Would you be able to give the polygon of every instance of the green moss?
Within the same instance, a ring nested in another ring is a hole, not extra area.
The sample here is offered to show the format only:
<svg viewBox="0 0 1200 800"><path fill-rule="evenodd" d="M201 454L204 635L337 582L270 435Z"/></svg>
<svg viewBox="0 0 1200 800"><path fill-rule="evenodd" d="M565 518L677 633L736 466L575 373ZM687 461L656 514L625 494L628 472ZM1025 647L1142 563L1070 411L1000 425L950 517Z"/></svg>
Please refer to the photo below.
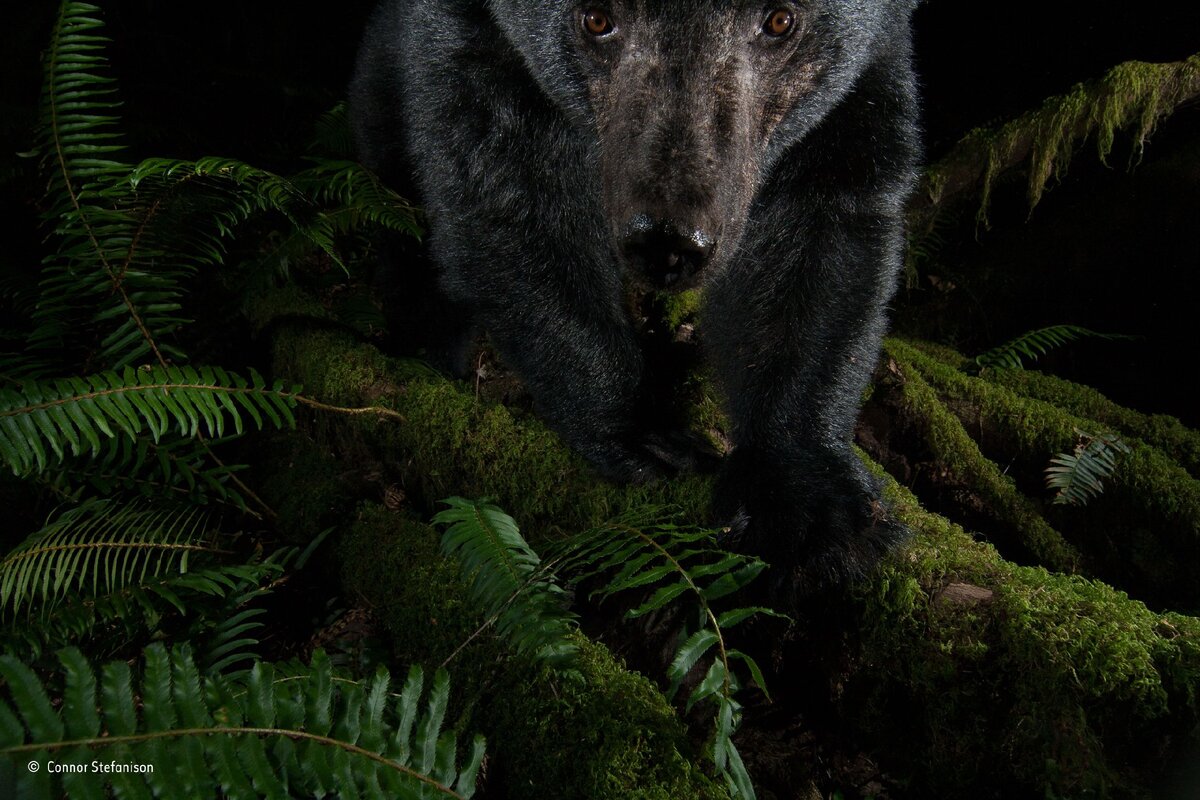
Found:
<svg viewBox="0 0 1200 800"><path fill-rule="evenodd" d="M380 505L367 503L360 506L353 523L344 528L338 543L338 557L343 585L358 595L364 596L387 634L398 663L442 664L483 622L463 601L467 596L457 563L440 555L440 537L434 529L408 516L391 512ZM502 651L490 636L477 639L465 660L448 665L452 672L474 674L484 665L495 662ZM465 677L467 687L476 679Z"/></svg>
<svg viewBox="0 0 1200 800"><path fill-rule="evenodd" d="M680 754L687 744L682 726L658 690L645 677L626 671L607 649L580 636L579 668L583 679L559 676L543 666L532 675L513 671L495 687L495 701L487 715L489 729L502 732L521 744L521 752L500 766L506 785L521 788L518 796L531 798L663 800L725 798L727 794Z"/></svg>
<svg viewBox="0 0 1200 800"><path fill-rule="evenodd" d="M562 531L577 532L640 504L676 505L701 518L707 505L709 480L697 475L666 483L619 487L597 479L585 462L535 419L519 417L506 407L482 402L462 387L405 361L392 359L342 333L283 328L275 337L275 373L303 384L306 392L326 402L349 406L379 403L397 411L407 420L400 424L371 417L350 417L346 425L395 460L402 454L411 489L419 487L427 507L448 494L492 497L516 519L532 543Z"/></svg>
<svg viewBox="0 0 1200 800"><path fill-rule="evenodd" d="M920 508L909 492L889 481L886 497L914 535L854 597L861 646L838 678L845 728L860 733L893 774L906 776L932 796L961 796L975 786L1001 787L1014 796L1082 796L1133 791L1139 780L1133 769L1174 732L1195 724L1200 670L1200 621L1179 615L1159 615L1100 583L1012 565L957 526ZM479 402L461 386L417 374L345 336L280 325L275 334L278 372L302 380L314 395L344 403L385 402L406 416L403 424L353 417L329 417L331 442L361 439L406 467L433 499L441 492L489 493L542 536L580 528L631 505L675 499L697 519L708 499L708 482L693 478L657 486L622 488L601 484L537 422ZM456 686L465 693L460 717L490 736L493 770L512 797L707 797L721 794L697 771L680 723L650 682L623 669L604 649L584 642L583 684L511 661L484 635L450 663ZM436 535L418 523L366 506L339 550L344 583L379 612L401 658L437 661L475 628L451 570L435 553ZM1041 460L1059 433L1073 437L1072 416L976 378L968 378L915 351L902 353L924 382L960 414L1013 415L998 420L1008 446L1028 448ZM980 602L947 601L946 586L961 582L991 590ZM1049 444L1022 430L1027 423L1051 439Z"/></svg>
<svg viewBox="0 0 1200 800"><path fill-rule="evenodd" d="M1187 428L1174 417L1163 415L1147 415L1116 404L1094 389L1034 370L990 369L982 375L987 381L1009 389L1022 396L1049 403L1077 417L1094 420L1127 435L1138 438L1159 449L1169 457L1175 460L1194 477L1200 477L1200 432Z"/></svg>
<svg viewBox="0 0 1200 800"><path fill-rule="evenodd" d="M1075 571L1079 561L1079 553L1042 517L1034 503L1018 490L1013 479L1002 472L999 466L984 456L959 419L947 409L930 386L910 364L915 350L902 342L891 340L885 345L885 354L895 361L902 374L900 389L907 413L921 429L927 444L941 467L981 496L989 512L1016 531L1022 544L1039 562L1056 570Z"/></svg>
<svg viewBox="0 0 1200 800"><path fill-rule="evenodd" d="M962 139L940 168L936 166L926 175L925 186L935 204L941 201L942 189L949 179L941 170L961 170L964 164L978 163L982 179L978 221L986 226L992 188L999 175L1029 153L1027 193L1031 210L1037 204L1050 180L1062 174L1081 142L1094 135L1100 160L1105 161L1112 149L1117 130L1131 130L1135 159L1158 121L1195 93L1200 83L1200 54L1182 61L1169 63L1126 62L1113 68L1100 79L1089 84L1078 84L1065 94L1048 98L1039 109L1026 113L996 129L975 129Z"/></svg>
<svg viewBox="0 0 1200 800"><path fill-rule="evenodd" d="M847 707L864 732L877 735L897 760L896 769L907 769L936 796L955 796L967 787L985 785L1022 795L1103 796L1133 792L1142 780L1133 767L1145 741L1163 726L1191 725L1196 718L1195 691L1200 682L1200 620L1176 615L1158 615L1106 585L1080 577L1057 575L1004 562L990 546L972 540L962 529L921 509L909 492L891 482L887 494L899 517L916 532L910 546L887 564L861 597L864 664L847 683ZM953 602L942 597L943 588L956 581L988 589L992 596L979 602Z"/></svg>
<svg viewBox="0 0 1200 800"><path fill-rule="evenodd" d="M1127 440L1133 450L1119 460L1117 471L1101 496L1082 509L1057 506L1047 511L1060 525L1071 524L1076 533L1072 543L1116 575L1128 576L1160 597L1189 609L1200 608L1200 579L1177 565L1193 563L1200 557L1200 483L1158 449L1137 440ZM981 378L969 376L901 342L890 340L886 346L918 371L938 393L938 400L957 415L967 430L978 431L981 450L995 462L1013 466L1020 473L1039 477L1054 454L1073 450L1080 429L1091 433L1108 432L1108 427L1095 420L1081 418L1042 400L1026 397Z"/></svg>
<svg viewBox="0 0 1200 800"><path fill-rule="evenodd" d="M663 306L663 319L670 330L676 330L686 322L694 322L701 307L701 292L698 288L689 291L666 293L660 293L659 297Z"/></svg>
<svg viewBox="0 0 1200 800"><path fill-rule="evenodd" d="M263 292L247 292L245 296L242 312L252 323L255 333L259 333L276 320L291 315L317 319L332 319L332 315L313 297L294 284L289 284L282 287Z"/></svg>

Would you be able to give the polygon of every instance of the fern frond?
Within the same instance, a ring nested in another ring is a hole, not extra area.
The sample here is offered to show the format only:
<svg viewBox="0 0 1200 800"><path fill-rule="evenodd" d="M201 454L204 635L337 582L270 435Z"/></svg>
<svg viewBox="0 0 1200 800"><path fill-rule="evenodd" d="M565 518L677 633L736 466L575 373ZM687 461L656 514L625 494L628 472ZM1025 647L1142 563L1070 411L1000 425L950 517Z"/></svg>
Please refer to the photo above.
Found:
<svg viewBox="0 0 1200 800"><path fill-rule="evenodd" d="M208 464L210 449L240 438L236 435L217 440L203 441L168 432L157 443L149 436L119 437L101 442L100 454L86 452L79 456L68 455L57 469L36 476L56 495L69 502L79 502L87 491L103 496L111 496L118 493L137 493L151 500L172 497L201 505L213 502L224 503L249 514L244 498L229 479L245 465Z"/></svg>
<svg viewBox="0 0 1200 800"><path fill-rule="evenodd" d="M369 235L380 229L417 237L422 234L416 209L364 167L352 161L312 158L314 165L291 176L289 181L307 196L318 210L304 224L293 226L275 245L261 262L287 278L292 263L297 262L319 249L330 255L336 245L339 250L350 246L365 251L372 243ZM344 267L338 256L333 256L333 262Z"/></svg>
<svg viewBox="0 0 1200 800"><path fill-rule="evenodd" d="M522 537L514 520L487 500L474 501L453 497L441 501L450 507L433 517L434 524L448 526L442 538L442 553L458 560L469 583L472 599L496 625L498 633L520 653L559 664L568 664L578 648L567 637L573 625L574 615L566 610L566 593L548 577L537 555Z"/></svg>
<svg viewBox="0 0 1200 800"><path fill-rule="evenodd" d="M249 416L259 430L269 421L274 427L294 426L293 408L298 400L298 386L286 391L278 380L269 388L263 378L252 370L248 379L216 367L156 367L139 370L127 367L121 373L107 372L87 377L28 383L18 392L0 388L0 455L16 475L43 469L53 460L63 460L68 450L74 455L102 453L102 440L123 436L134 439L145 429L156 442L173 426L183 436L223 437L227 423L239 434L244 430L243 416Z"/></svg>
<svg viewBox="0 0 1200 800"><path fill-rule="evenodd" d="M353 139L348 114L348 107L346 101L340 101L319 117L315 127L313 138L308 146L308 150L318 156L342 159L353 158L354 148Z"/></svg>
<svg viewBox="0 0 1200 800"><path fill-rule="evenodd" d="M276 681L273 666L259 662L248 674L244 689L223 679L201 676L186 645L169 650L157 644L147 647L139 686L123 661L103 666L99 680L85 657L73 647L62 651L64 699L56 705L32 669L11 656L0 656L0 675L6 680L7 698L0 698L0 755L11 767L0 772L2 795L34 799L66 796L72 800L101 796L222 797L236 798L339 795L408 800L473 797L485 743L478 735L461 767L454 733L441 731L449 694L449 677L440 669L426 695L423 669L414 665L398 698L388 695L390 675L380 666L365 691L356 684L335 684L328 659L318 651L302 680ZM31 759L43 764L50 759L64 765L85 765L94 760L121 765L146 764L151 770L90 774L26 770L24 764ZM417 707L426 696L426 710L418 720Z"/></svg>
<svg viewBox="0 0 1200 800"><path fill-rule="evenodd" d="M60 602L31 617L14 618L6 632L5 651L34 658L68 644L86 645L92 654L121 652L136 640L144 640L159 631L166 618L222 619L221 615L230 605L232 597L244 592L246 586L265 587L282 573L283 566L267 560L190 569L187 573L166 573L95 595L70 594Z"/></svg>
<svg viewBox="0 0 1200 800"><path fill-rule="evenodd" d="M182 358L182 354L159 342L179 323L177 278L168 271L147 274L131 257L141 234L135 216L105 200L105 193L129 171L128 165L113 158L120 150L115 82L107 73L99 8L86 3L63 1L46 58L38 148L48 180L45 219L59 241L58 252L44 262L38 303L31 313L33 327L27 341L26 351L47 357L81 355L93 340L99 340L104 357L125 356L107 361L121 366L151 353L161 364L167 356ZM10 361L8 369L21 366Z"/></svg>
<svg viewBox="0 0 1200 800"><path fill-rule="evenodd" d="M768 691L761 671L752 657L726 645L725 630L758 615L783 616L765 607L741 607L718 613L712 604L747 587L767 565L759 559L722 550L717 545L715 532L679 524L677 515L653 508L625 516L557 544L550 553L559 574L568 575L574 583L597 578L604 581L591 595L602 600L620 592L637 591L642 599L625 614L631 619L664 610L686 597L698 606L697 623L684 628L668 671L672 696L704 659L711 659L706 672L687 698L687 709L704 700L715 704L714 738L711 753L715 767L725 778L732 797L755 798L753 785L731 738L741 718L741 706L734 697L743 685L732 664L739 660L762 692Z"/></svg>
<svg viewBox="0 0 1200 800"><path fill-rule="evenodd" d="M1096 338L1106 340L1128 340L1137 338L1129 335L1100 333L1076 325L1056 325L1028 332L978 356L974 360L976 368L1002 368L1019 369L1023 368L1023 357L1033 361L1051 350L1072 341L1084 338Z"/></svg>
<svg viewBox="0 0 1200 800"><path fill-rule="evenodd" d="M268 612L259 602L273 591L273 584L263 579L269 576L274 577L292 569L302 569L309 556L333 529L329 528L313 539L302 552L298 547L287 547L274 551L258 564L260 571L242 578L223 595L223 601L210 609L210 613L198 615L186 638L195 643L198 659L208 675L239 673L233 667L240 664L245 669L258 659L259 633L267 627L261 618Z"/></svg>
<svg viewBox="0 0 1200 800"><path fill-rule="evenodd" d="M63 2L44 62L44 68L39 145L44 168L51 182L48 196L54 203L51 212L55 217L79 207L78 194L83 182L124 171L125 165L108 157L125 149L120 145L118 103L115 98L115 79L106 74L108 62L103 50L110 40L99 33L103 27L98 6L82 2Z"/></svg>
<svg viewBox="0 0 1200 800"><path fill-rule="evenodd" d="M1080 439L1072 453L1061 453L1054 456L1045 471L1047 488L1057 490L1053 502L1057 504L1083 505L1103 492L1104 481L1110 478L1116 469L1118 454L1130 452L1130 447L1113 434L1092 434L1076 429Z"/></svg>
<svg viewBox="0 0 1200 800"><path fill-rule="evenodd" d="M343 233L368 225L410 235L419 238L422 233L416 208L384 183L373 173L358 163L345 160L311 159L315 165L292 176L291 181L324 209L324 213L330 232Z"/></svg>
<svg viewBox="0 0 1200 800"><path fill-rule="evenodd" d="M67 511L6 554L0 564L0 611L11 617L25 608L50 608L68 595L93 596L102 592L111 593L121 588L171 571L186 572L192 554L220 552L210 543L207 514L195 507L157 507L139 503L120 505L111 500L94 500Z"/></svg>

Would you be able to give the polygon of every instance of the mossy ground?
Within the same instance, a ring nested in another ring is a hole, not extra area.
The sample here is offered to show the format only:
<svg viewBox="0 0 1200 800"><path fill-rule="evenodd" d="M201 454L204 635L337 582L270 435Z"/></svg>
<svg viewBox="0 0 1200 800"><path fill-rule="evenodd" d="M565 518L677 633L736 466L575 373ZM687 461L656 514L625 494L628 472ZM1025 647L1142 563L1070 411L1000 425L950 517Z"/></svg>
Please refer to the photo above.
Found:
<svg viewBox="0 0 1200 800"><path fill-rule="evenodd" d="M1195 692L1200 683L1200 622L1191 617L1157 611L1094 579L1015 564L945 519L923 509L913 496L893 482L888 492L895 513L915 534L847 603L857 632L836 700L846 728L910 786L947 797L984 786L1059 796L1135 796L1162 750L1197 721ZM651 486L617 487L602 483L536 420L479 400L469 388L427 376L343 334L296 325L275 330L276 371L323 400L344 404L381 403L403 414L404 424L359 417L331 418L323 440L366 448L398 474L417 507L452 493L492 496L515 517L534 543L584 528L625 509L649 503L673 503L697 520L704 517L710 483L698 476ZM676 796L689 780L704 785L673 713L652 684L623 670L599 649L586 659L600 672L584 694L546 674L512 670L491 653L476 670L464 650L459 668L481 684L470 716L509 740L495 754L516 797L545 774L554 783L579 787L535 796L628 797L630 774L650 769L645 797ZM449 570L434 552L433 535L419 522L365 506L340 554L344 584L375 598L398 650L435 660L470 627ZM890 343L917 390L908 398L952 437L941 445L949 462L975 476L1002 451L1035 463L1072 440L1077 419L1071 412L958 370L906 344ZM1193 479L1153 445L1138 442L1149 460L1129 462L1148 481ZM1187 520L1187 493L1173 499L1140 499L1139 512ZM972 438L980 419L991 421L1002 443ZM994 503L1025 488L1002 479L994 485ZM787 665L777 666L775 681L788 676ZM671 778L653 771L667 764ZM964 597L954 587L973 587Z"/></svg>

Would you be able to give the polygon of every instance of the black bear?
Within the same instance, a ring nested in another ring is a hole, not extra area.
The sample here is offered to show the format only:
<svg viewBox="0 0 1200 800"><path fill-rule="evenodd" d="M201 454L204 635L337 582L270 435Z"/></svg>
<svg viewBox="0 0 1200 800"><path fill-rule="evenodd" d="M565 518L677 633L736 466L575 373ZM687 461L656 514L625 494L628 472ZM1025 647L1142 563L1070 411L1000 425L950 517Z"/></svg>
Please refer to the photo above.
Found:
<svg viewBox="0 0 1200 800"><path fill-rule="evenodd" d="M856 577L904 533L881 505L878 488L850 447L858 403L875 364L900 261L903 209L914 180L918 143L909 18L917 0L780 0L771 4L717 0L387 0L369 24L351 91L352 120L361 159L390 182L412 181L428 214L436 296L421 300L451 324L440 353L444 367L463 368L464 338L478 326L527 385L541 415L604 475L621 480L646 480L669 470L659 436L647 427L644 361L625 301L627 280L662 289L702 287L701 342L727 400L735 447L722 466L716 500L742 548L772 561L777 581L802 591Z"/></svg>

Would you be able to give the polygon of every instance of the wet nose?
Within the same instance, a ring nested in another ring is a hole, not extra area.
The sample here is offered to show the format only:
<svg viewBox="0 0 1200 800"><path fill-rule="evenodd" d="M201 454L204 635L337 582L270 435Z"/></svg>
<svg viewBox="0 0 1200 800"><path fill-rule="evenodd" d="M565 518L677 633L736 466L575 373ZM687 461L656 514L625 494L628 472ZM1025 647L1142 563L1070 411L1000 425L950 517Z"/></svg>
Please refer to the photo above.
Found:
<svg viewBox="0 0 1200 800"><path fill-rule="evenodd" d="M622 252L628 264L652 285L658 288L682 288L701 271L713 249L713 238L701 229L652 218L640 213L631 217L624 229L622 240Z"/></svg>

